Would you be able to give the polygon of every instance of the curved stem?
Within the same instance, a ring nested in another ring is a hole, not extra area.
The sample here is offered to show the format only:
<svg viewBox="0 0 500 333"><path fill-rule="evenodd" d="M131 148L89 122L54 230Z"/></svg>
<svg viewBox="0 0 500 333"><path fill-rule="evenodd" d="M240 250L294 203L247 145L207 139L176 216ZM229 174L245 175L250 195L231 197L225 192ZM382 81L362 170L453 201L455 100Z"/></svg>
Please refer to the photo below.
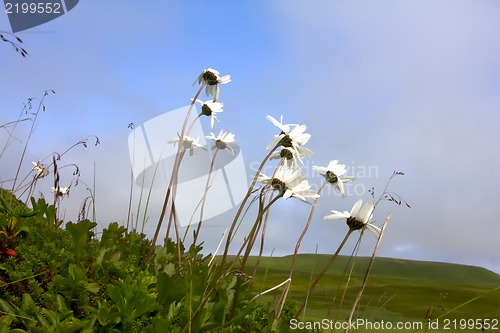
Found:
<svg viewBox="0 0 500 333"><path fill-rule="evenodd" d="M188 136L189 136L189 135L197 120L201 118L202 114L203 113L201 113L196 116L196 117L190 125L185 135Z"/></svg>
<svg viewBox="0 0 500 333"><path fill-rule="evenodd" d="M317 197L312 205L308 220L296 244L293 257L291 270L290 275L289 277L292 278L293 273L299 248L300 248L301 243L307 232L310 225L316 208L319 197ZM325 181L319 189L317 193L319 195L321 195L322 191L324 188L328 183L328 181Z"/></svg>
<svg viewBox="0 0 500 333"><path fill-rule="evenodd" d="M362 283L361 288L355 300L348 318L348 323L351 324L354 313L364 292L373 263L375 259L379 246L387 225L391 217L392 213L390 212L382 226L380 234L378 238L367 269L364 277ZM345 332L348 333L349 331L349 325Z"/></svg>
<svg viewBox="0 0 500 333"><path fill-rule="evenodd" d="M268 211L265 214L265 216L261 234L261 241L259 253L256 263L254 267L254 270L252 275L255 276L260 263L263 252L264 246L265 237L265 233L267 228L267 223L269 218L270 212L270 210L266 210ZM271 193L271 201L273 193Z"/></svg>
<svg viewBox="0 0 500 333"><path fill-rule="evenodd" d="M329 261L325 267L316 278L312 283L308 290L306 297L300 307L295 316L296 320L299 317L307 303L310 296L316 285L326 272L331 266L335 260L351 234L354 230L353 229L349 229L349 230L336 251Z"/></svg>
<svg viewBox="0 0 500 333"><path fill-rule="evenodd" d="M11 191L14 193L16 190L16 184L24 158L25 157L27 148L31 138L35 130L36 121L39 114L40 110L45 110L45 107L43 103L46 96L48 96L48 91L49 90L45 91L44 95L40 101L39 99L39 104L37 110L34 114L34 119L33 119L31 127L28 133L28 136L21 155L20 161L18 165L14 179L14 180ZM31 98L29 102L31 106Z"/></svg>
<svg viewBox="0 0 500 333"><path fill-rule="evenodd" d="M189 118L196 100L202 91L205 86L204 82L200 87L195 96L190 106L185 118L181 132L179 143L173 166L172 172L164 202L155 233L150 247L150 251L147 258L147 261L150 262L154 251L159 232L165 216L172 190L172 184L174 184L174 177L178 174L177 170L180 164L180 157L183 146L184 136L185 131L187 124ZM175 197L175 193L172 196L172 202ZM167 231L167 238L168 236L168 229ZM168 228L170 230L170 224ZM180 247L180 244L177 245Z"/></svg>
<svg viewBox="0 0 500 333"><path fill-rule="evenodd" d="M231 225L226 242L225 248L221 262L220 268L223 269L227 256L229 250L229 246L231 242L234 229L246 203L253 191L253 189L262 170L265 164L272 154L281 144L280 142L275 145L265 157L261 163L246 194L240 205Z"/></svg>
<svg viewBox="0 0 500 333"><path fill-rule="evenodd" d="M200 210L200 216L199 221L194 237L193 244L196 245L196 244L203 220L203 214L207 196L210 184L212 172L213 172L214 165L219 149L216 149L216 150L212 159L212 160L207 178L207 180Z"/></svg>
<svg viewBox="0 0 500 333"><path fill-rule="evenodd" d="M263 208L263 201L266 199L261 197L259 205L259 213L253 226L247 238L248 242L242 261L240 271L244 273L245 266L255 242L257 235L262 223L263 216L274 203L284 195L281 193L273 199L270 199L269 203ZM243 276L237 276L237 282L235 287L235 291L233 301L232 313L234 314L236 310L240 289L243 283ZM240 253L244 246L243 244L239 252ZM233 261L233 265L236 262L237 258ZM261 194L262 197L262 191Z"/></svg>
<svg viewBox="0 0 500 333"><path fill-rule="evenodd" d="M253 227L251 231L248 236L248 242L243 259L242 260L241 270L245 269L246 261L247 261L256 239L256 235L259 229L262 222L263 215L267 212L272 205L273 204L282 197L282 193L274 198L272 198L266 206L262 208L258 215ZM238 259L237 257L236 260Z"/></svg>
<svg viewBox="0 0 500 333"><path fill-rule="evenodd" d="M308 220L296 244L292 260L292 263L289 276L290 281L293 277L294 270L296 262L297 256L301 243L307 232L310 225L316 208L319 197L317 197L312 205ZM289 290L288 286L283 292L278 303L279 310L276 312L278 317L281 312ZM319 189L317 193L320 196L324 188L328 183L326 180Z"/></svg>

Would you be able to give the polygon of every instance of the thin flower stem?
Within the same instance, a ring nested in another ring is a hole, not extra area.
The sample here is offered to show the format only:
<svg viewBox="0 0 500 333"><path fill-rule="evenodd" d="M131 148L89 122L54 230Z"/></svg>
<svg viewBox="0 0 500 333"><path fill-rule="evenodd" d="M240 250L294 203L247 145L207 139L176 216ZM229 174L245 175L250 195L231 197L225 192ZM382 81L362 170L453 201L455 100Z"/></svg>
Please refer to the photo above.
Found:
<svg viewBox="0 0 500 333"><path fill-rule="evenodd" d="M33 193L33 189L34 183L38 180L38 176L36 173L33 177L33 181L32 179L29 183L25 184L25 182L29 177L33 168L23 179L19 184L17 187L15 191L17 192L21 190L22 189L24 189L22 193L19 194L19 197L23 197L27 190L28 192L26 199L26 202L28 202L31 196L32 191Z"/></svg>
<svg viewBox="0 0 500 333"><path fill-rule="evenodd" d="M349 229L349 230L336 251L329 261L325 267L316 278L312 283L307 292L306 297L300 307L295 316L296 320L299 317L307 303L310 296L315 287L319 281L331 266L337 257L343 247L354 230L353 229Z"/></svg>
<svg viewBox="0 0 500 333"><path fill-rule="evenodd" d="M169 237L170 232L171 228L172 222L175 216L175 210L173 206L169 215L169 220L168 225L166 230L165 243ZM185 153L185 151L183 151L180 153L179 162L179 167L178 165L177 169L173 169L176 171L176 176L171 176L173 177L177 177L178 173L178 171L177 171L180 166L180 164L182 161L184 157ZM172 188L172 193L176 188L177 184L174 183L173 187ZM173 196L171 200L172 202L172 206L174 202L174 200ZM175 232L177 233L178 231L176 228Z"/></svg>
<svg viewBox="0 0 500 333"><path fill-rule="evenodd" d="M350 283L353 275L355 264L355 260L358 255L361 241L364 231L362 231L359 236L354 246L341 278L337 287L336 294L340 293L341 285L346 280L344 288L343 286L343 291L339 302L338 303L338 314L342 308L348 289ZM328 310L327 316L330 316L333 303Z"/></svg>
<svg viewBox="0 0 500 333"><path fill-rule="evenodd" d="M175 209L175 201L177 192L178 178L180 167L186 150L182 150L184 145L185 129L192 110L193 104L191 104L190 108L187 114L182 128L181 135L179 141L179 145L178 150L176 156L176 161L174 161L174 165L172 173L172 177L170 183L172 187L171 198L171 208L169 216L169 221L166 233L165 239L165 243L167 242L172 222L173 220L175 234L176 238L178 257L179 265L181 262L181 241L180 237L179 226ZM180 157L177 159L178 155Z"/></svg>
<svg viewBox="0 0 500 333"><path fill-rule="evenodd" d="M227 230L227 228L226 228L217 247L208 264L209 268L209 272L210 271L215 258L222 244L226 234Z"/></svg>
<svg viewBox="0 0 500 333"><path fill-rule="evenodd" d="M250 302L254 301L257 298L280 287L285 284L289 284L291 281L290 277L289 279L288 277L286 280L279 284L258 294L251 299Z"/></svg>
<svg viewBox="0 0 500 333"><path fill-rule="evenodd" d="M171 207L169 216L169 220L166 231L166 235L164 241L165 244L167 244L169 238L169 234L171 229L172 223L173 221L176 239L177 251L177 257L179 265L181 264L181 243L180 236L179 227L177 219L175 203L175 195L177 187L177 181L179 168L185 154L185 150L180 153L178 165L177 167L174 167L173 172L172 178L174 181L172 186L171 197ZM178 141L181 142L182 140ZM171 182L172 185L172 179Z"/></svg>
<svg viewBox="0 0 500 333"><path fill-rule="evenodd" d="M200 119L203 114L201 113L196 116L196 117L190 125L185 135L188 136L189 136L189 135L197 120Z"/></svg>
<svg viewBox="0 0 500 333"><path fill-rule="evenodd" d="M94 160L93 171L94 175L93 180L93 190L90 190L92 199L92 222L96 223L96 209L95 205L96 199L96 163Z"/></svg>
<svg viewBox="0 0 500 333"><path fill-rule="evenodd" d="M172 198L171 209L171 211L169 219L169 226L170 226L173 219L174 224L174 229L176 237L177 243L177 247L178 261L179 265L181 264L181 260L182 260L181 256L182 252L181 247L181 243L179 230L176 212L175 203L174 198ZM165 238L165 244L167 243L168 239L169 238Z"/></svg>
<svg viewBox="0 0 500 333"><path fill-rule="evenodd" d="M261 241L259 253L256 263L254 267L254 270L252 275L255 276L260 263L264 248L265 234L267 226L268 219L270 214L270 210L266 210L265 216L261 234ZM272 199L273 193L271 193L270 201Z"/></svg>
<svg viewBox="0 0 500 333"><path fill-rule="evenodd" d="M14 180L11 191L14 193L16 189L16 182L19 176L20 171L26 152L28 145L33 134L35 129L36 121L40 111L45 109L43 102L45 98L48 94L48 91L45 91L43 96L41 100L39 100L39 104L37 110L34 114L34 118L25 144L23 149ZM31 103L31 99L30 102L28 103Z"/></svg>
<svg viewBox="0 0 500 333"><path fill-rule="evenodd" d="M291 270L290 274L290 278L292 278L293 273L296 261L296 259L301 243L307 232L312 220L319 198L319 196L318 196L313 203L307 222L296 244L293 257ZM328 181L325 181L319 189L317 193L320 196L324 188L328 183Z"/></svg>
<svg viewBox="0 0 500 333"><path fill-rule="evenodd" d="M312 220L319 198L318 196L314 201L306 224L296 244L293 257L292 259L292 263L289 276L290 280L293 278L293 275L297 257L298 253L301 243L307 232ZM278 303L279 309L277 313L278 318L286 299L289 288L285 288ZM326 180L319 189L317 193L318 195L322 195L321 194L324 188L328 183Z"/></svg>
<svg viewBox="0 0 500 333"><path fill-rule="evenodd" d="M213 156L208 175L203 197L201 206L200 211L200 216L199 221L194 237L193 244L196 245L196 244L203 220L203 216L207 195L209 188L212 174L216 158L219 151L217 148Z"/></svg>
<svg viewBox="0 0 500 333"><path fill-rule="evenodd" d="M134 176L133 171L135 167L135 146L136 142L135 131L132 132L133 136L132 143L133 141L132 152L132 165L130 171L130 179L129 200L128 207L127 220L127 231L130 222L132 211L133 194Z"/></svg>
<svg viewBox="0 0 500 333"><path fill-rule="evenodd" d="M285 191L281 191L278 196L274 198L270 198L268 203L264 208L263 206L269 192L272 187L270 185L261 189L261 192L259 196L259 211L255 222L249 234L242 245L238 254L238 255L231 266L229 270L231 269L238 258L242 250L245 246L245 243L247 243L245 253L241 265L240 269L243 273L246 263L257 238L257 234L262 224L262 221L264 214L268 215L270 206L283 196L284 192ZM233 315L235 313L237 301L242 283L242 277L239 275L235 289L234 300L232 311ZM283 163L283 159L281 159L273 174L271 178L271 183L274 178L278 169ZM254 269L254 273L256 270L258 265L258 261ZM263 245L263 239L261 245L261 249ZM274 149L278 148L276 146Z"/></svg>
<svg viewBox="0 0 500 333"><path fill-rule="evenodd" d="M191 103L182 127L180 139L178 144L179 144L174 162L172 172L164 202L155 233L152 240L149 253L147 259L148 262L150 262L153 255L156 244L157 239L165 216L172 190L172 184L174 184L174 177L177 173L176 170L180 164L180 154L182 150L184 138L184 134L188 120L195 102L199 95L202 91L205 86L204 82L200 87ZM172 202L175 197L175 193L172 196ZM166 230L170 229L170 224L169 226ZM178 244L179 249L181 244ZM167 232L167 238L168 236L168 230Z"/></svg>
<svg viewBox="0 0 500 333"><path fill-rule="evenodd" d="M144 232L145 225L148 219L147 214L149 205L151 198L153 187L154 182L156 178L157 172L160 164L158 163L155 168L148 193L145 206L143 213L141 232L141 233L145 233ZM161 156L163 156L163 148L160 155Z"/></svg>
<svg viewBox="0 0 500 333"><path fill-rule="evenodd" d="M261 236L261 242L259 254L255 265L253 275L255 276L257 270L262 256L264 246L265 236L265 232L267 228L267 224L270 212L270 210L267 210L265 214L264 222L263 224ZM277 165L273 174L272 178L274 178L279 167L283 165L284 161L284 158L282 158ZM265 196L267 196L269 192L271 187L268 187L264 195ZM270 202L274 193L274 192L271 192L271 193Z"/></svg>
<svg viewBox="0 0 500 333"><path fill-rule="evenodd" d="M223 272L223 262L220 263L219 269L215 271L210 282L209 281L208 286L204 295L206 295L202 300L199 305L192 317L191 320L195 320L200 314L205 305L209 300L209 296L215 289L218 283L223 277L228 275L231 271L235 265L249 239L249 237L246 237L235 258L227 269L225 275ZM257 171L258 176L264 164L272 153L272 150L266 157ZM255 177L255 181L249 189L249 193L245 199L246 201L252 192L252 188L255 184L257 177ZM237 304L236 303L237 298L235 296L233 304ZM224 260L227 256L227 250L223 258ZM278 145L272 149L275 150L280 145ZM243 202L239 208L243 207L244 203ZM233 306L233 313L235 309ZM236 217L234 221L237 221Z"/></svg>
<svg viewBox="0 0 500 333"><path fill-rule="evenodd" d="M259 205L259 213L252 229L247 238L248 242L245 253L242 259L240 270L243 274L246 264L256 240L258 231L261 228L263 216L275 202L283 196L283 193L280 194L274 198L270 199L269 203L263 208L262 208L264 197L263 201L261 198ZM241 286L243 282L243 276L238 276L235 288L232 311L233 315L235 314L237 303ZM244 246L243 244L239 252L240 253ZM237 258L232 262L234 263L239 258Z"/></svg>
<svg viewBox="0 0 500 333"><path fill-rule="evenodd" d="M355 300L348 318L348 322L349 324L346 329L344 333L349 333L349 325L350 325L356 309L362 296L366 286L370 272L378 250L381 241L386 227L391 217L392 213L390 213L385 220L384 224L382 226L381 231L376 244L371 258L366 272L362 283L361 288Z"/></svg>
<svg viewBox="0 0 500 333"><path fill-rule="evenodd" d="M1 159L6 150L15 139L14 135L13 135L16 130L17 125L25 121L33 120L31 118L27 118L21 119L23 113L21 110L18 120L9 122L2 125L0 125L0 129L4 128L8 134L8 137L1 152L0 153L0 159ZM10 130L6 128L11 127L13 128Z"/></svg>
<svg viewBox="0 0 500 333"><path fill-rule="evenodd" d="M167 190L166 196L163 204L162 209L155 233L153 237L152 242L149 253L148 254L147 261L150 262L154 253L155 245L156 245L156 241L160 231L163 219L165 215L170 196L171 190L170 186Z"/></svg>
<svg viewBox="0 0 500 333"><path fill-rule="evenodd" d="M246 246L246 249L251 248L250 245L254 236L256 232L260 227L259 221L259 217L264 210L262 201L262 197L260 197L259 200L259 213L253 226L247 237L245 237L243 242L239 250L235 256L235 258L233 259L231 264L227 270L227 272L230 272L234 267L241 255ZM246 265L246 258L243 262L242 267L241 265L240 270L243 270L245 265ZM265 190L263 189L260 191L262 192ZM246 252L245 250L245 256L246 254L247 250Z"/></svg>
<svg viewBox="0 0 500 333"><path fill-rule="evenodd" d="M269 203L264 207L259 209L261 209L261 210L258 215L255 224L254 222L254 226L248 236L249 241L243 258L242 260L241 269L242 270L244 269L252 248L255 242L257 233L260 228L262 224L263 215L267 212L272 205L273 204L282 197L282 193L274 198L270 199ZM237 257L236 260L238 259Z"/></svg>
<svg viewBox="0 0 500 333"><path fill-rule="evenodd" d="M239 208L234 218L230 228L226 242L225 248L221 262L220 268L223 269L229 250L229 246L231 242L234 229L246 203L253 191L253 189L262 170L265 164L272 154L281 144L280 142L275 145L265 157L261 163L257 171L256 172L252 182L244 198L240 204Z"/></svg>

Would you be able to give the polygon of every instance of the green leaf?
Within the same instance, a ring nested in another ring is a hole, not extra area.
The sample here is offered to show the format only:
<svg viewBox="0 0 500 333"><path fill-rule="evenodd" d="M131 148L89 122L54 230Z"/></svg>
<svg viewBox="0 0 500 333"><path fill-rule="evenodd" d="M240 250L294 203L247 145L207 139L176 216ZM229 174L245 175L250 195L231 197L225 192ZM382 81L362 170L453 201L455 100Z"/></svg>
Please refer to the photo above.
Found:
<svg viewBox="0 0 500 333"><path fill-rule="evenodd" d="M166 264L163 271L170 277L172 277L175 273L175 265L172 263Z"/></svg>
<svg viewBox="0 0 500 333"><path fill-rule="evenodd" d="M85 285L85 289L92 293L96 294L100 289L100 285L96 283L88 283Z"/></svg>
<svg viewBox="0 0 500 333"><path fill-rule="evenodd" d="M57 304L57 308L58 312L66 312L69 310L71 310L68 306L64 297L58 294L56 297Z"/></svg>
<svg viewBox="0 0 500 333"><path fill-rule="evenodd" d="M76 282L81 282L86 281L86 277L84 272L83 269L82 269L75 264L70 264L69 269L69 274L72 280L73 280Z"/></svg>
<svg viewBox="0 0 500 333"><path fill-rule="evenodd" d="M93 232L90 231L97 226L97 223L92 222L88 220L83 220L76 224L69 222L66 225L66 230L71 234L75 247L76 252L81 255L81 252L88 243L92 236L93 236Z"/></svg>
<svg viewBox="0 0 500 333"><path fill-rule="evenodd" d="M171 277L165 273L162 272L157 275L157 291L158 289L157 301L164 306L167 306L172 303L181 301L185 296L185 283L183 279L178 276Z"/></svg>
<svg viewBox="0 0 500 333"><path fill-rule="evenodd" d="M0 333L7 333L11 332L10 327L11 324L13 320L13 317L9 316L4 316L0 317Z"/></svg>
<svg viewBox="0 0 500 333"><path fill-rule="evenodd" d="M21 308L24 312L27 312L33 309L36 309L36 305L32 298L30 294L26 293L22 295Z"/></svg>
<svg viewBox="0 0 500 333"><path fill-rule="evenodd" d="M19 214L19 217L23 218L27 218L32 217L37 215L39 213L36 211L27 211L29 212L24 212Z"/></svg>
<svg viewBox="0 0 500 333"><path fill-rule="evenodd" d="M46 317L50 322L53 325L49 325L49 323L45 321L46 322L46 326L55 326L59 321L59 319L56 312L43 308L41 311Z"/></svg>
<svg viewBox="0 0 500 333"><path fill-rule="evenodd" d="M0 309L5 312L12 315L15 315L16 313L15 309L9 304L5 301L1 299L0 300Z"/></svg>

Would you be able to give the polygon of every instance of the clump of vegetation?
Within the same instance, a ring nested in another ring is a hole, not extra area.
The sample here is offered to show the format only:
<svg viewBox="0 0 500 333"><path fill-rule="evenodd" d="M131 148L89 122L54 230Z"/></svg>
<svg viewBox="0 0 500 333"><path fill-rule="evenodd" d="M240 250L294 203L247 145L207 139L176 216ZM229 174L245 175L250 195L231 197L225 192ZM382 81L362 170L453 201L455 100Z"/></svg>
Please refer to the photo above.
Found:
<svg viewBox="0 0 500 333"><path fill-rule="evenodd" d="M233 307L236 276L223 276L209 295L205 293L210 273L209 258L200 254L201 247L193 247L183 250L180 260L175 256L177 245L171 241L165 246L157 246L153 260L149 263L145 260L149 251L150 241L140 234L128 231L116 223L111 223L103 232L100 238L95 238L94 230L97 224L84 219L76 223L67 222L65 229L50 227L47 217L41 212L52 207L40 198L33 211L19 201L8 190L1 190L2 201L12 200L9 207L30 216L20 219L12 235L2 234L2 248L0 259L0 332L10 329L16 332L149 332L181 331L189 326L191 331L197 331L227 327L245 331L261 326L262 317L257 314L265 312L259 303L250 304L251 290L243 290L248 296L241 297L237 307L244 310L236 317L231 317L230 312ZM0 225L5 229L11 216L3 211L0 215ZM199 308L199 315L194 320L194 312Z"/></svg>

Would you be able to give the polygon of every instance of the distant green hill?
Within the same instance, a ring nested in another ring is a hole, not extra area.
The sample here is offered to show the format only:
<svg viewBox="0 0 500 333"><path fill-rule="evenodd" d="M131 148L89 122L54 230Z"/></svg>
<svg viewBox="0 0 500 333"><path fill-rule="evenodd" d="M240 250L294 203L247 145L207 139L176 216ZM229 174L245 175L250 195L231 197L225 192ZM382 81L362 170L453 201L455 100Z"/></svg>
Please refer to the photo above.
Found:
<svg viewBox="0 0 500 333"><path fill-rule="evenodd" d="M480 267L455 264L388 258L376 258L358 311L358 317L373 320L398 321L426 321L426 316L435 319L458 306L463 305L442 318L458 319L495 318L500 320L500 288L500 275ZM325 318L340 320L347 317L360 286L370 258L357 256L347 288L346 284L348 273L344 274L350 258L343 256L338 258L316 288L308 304L304 320L317 320ZM300 254L298 258L290 292L289 299L297 304L301 303L312 280L330 259L330 255ZM253 285L256 291L260 292L276 285L287 278L291 266L292 257L262 257ZM260 297L262 302L273 302L281 293L281 289ZM247 267L253 267L257 259L253 257L248 260Z"/></svg>
<svg viewBox="0 0 500 333"><path fill-rule="evenodd" d="M421 280L448 281L456 283L473 284L482 284L500 285L500 275L481 267L457 264L389 258L379 258L375 259L371 272L371 276L394 278L408 278ZM323 268L330 259L330 255L318 254L300 254L297 259L296 270L302 272L310 273L314 269ZM292 256L286 256L282 257L263 257L261 266L271 267L275 270L289 271L292 260ZM339 256L329 272L332 274L342 274L348 262L349 257L343 256ZM364 274L370 258L368 257L357 257L355 264L355 273L358 275ZM249 265L255 262L256 258L252 258Z"/></svg>

